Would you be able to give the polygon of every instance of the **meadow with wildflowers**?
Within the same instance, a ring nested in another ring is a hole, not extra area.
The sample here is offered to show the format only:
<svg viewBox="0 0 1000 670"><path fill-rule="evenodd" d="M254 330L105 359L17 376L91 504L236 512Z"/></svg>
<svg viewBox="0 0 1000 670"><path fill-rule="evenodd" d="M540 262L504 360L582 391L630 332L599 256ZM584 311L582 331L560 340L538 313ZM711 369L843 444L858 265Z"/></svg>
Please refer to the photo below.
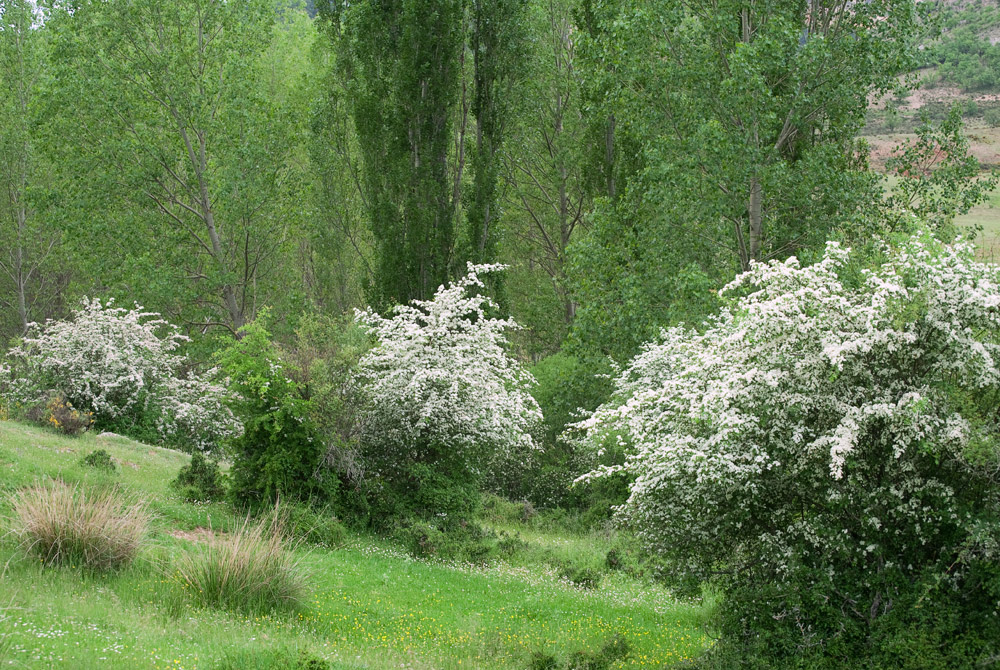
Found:
<svg viewBox="0 0 1000 670"><path fill-rule="evenodd" d="M0 668L152 668L291 667L309 657L331 668L529 668L532 654L542 652L560 659L598 648L618 634L627 640L630 653L613 668L655 668L698 656L712 643L705 625L711 602L680 600L647 580L609 571L596 589L582 589L561 578L556 568L518 556L481 563L418 559L376 536L351 534L339 548L301 545L293 550L308 577L309 590L298 610L242 613L203 607L187 596L176 567L184 556L200 551L213 535L223 537L238 529L242 519L223 503L187 503L168 482L190 458L181 452L140 444L121 437L88 434L70 439L47 429L14 422L0 422L0 485L4 528L0 559ZM49 566L22 550L8 532L12 514L9 492L52 478L83 487L118 488L147 501L153 516L148 541L132 564L115 572L95 573L74 565ZM578 556L585 545L597 559L610 541L600 534L583 537L524 527L523 540L530 548L560 547ZM116 473L80 465L80 456L98 448L106 450L118 465Z"/></svg>

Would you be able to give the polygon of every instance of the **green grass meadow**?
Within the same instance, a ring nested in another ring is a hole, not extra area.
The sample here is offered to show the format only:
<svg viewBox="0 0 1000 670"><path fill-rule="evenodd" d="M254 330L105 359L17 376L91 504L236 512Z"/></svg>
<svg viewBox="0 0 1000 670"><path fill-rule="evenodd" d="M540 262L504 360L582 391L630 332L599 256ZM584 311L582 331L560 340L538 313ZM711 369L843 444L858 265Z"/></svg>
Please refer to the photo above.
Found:
<svg viewBox="0 0 1000 670"><path fill-rule="evenodd" d="M594 651L618 633L627 639L632 653L611 667L664 667L696 656L712 644L706 625L711 603L680 601L654 583L609 571L595 590L568 585L550 565L531 560L532 549L597 562L608 550L601 534L574 535L506 525L505 531L518 533L528 546L525 557L479 565L418 560L379 538L353 535L337 550L305 545L296 549L309 573L309 594L299 611L254 615L198 608L188 596L173 567L184 553L204 550L204 536L225 532L238 521L224 504L186 504L168 485L189 457L179 452L91 434L73 439L20 423L0 422L0 492L3 538L0 544L0 666L22 668L295 668L293 658L323 658L333 668L529 668L533 652L547 652L562 659L577 651ZM149 503L155 517L149 539L136 562L117 573L91 573L74 566L50 567L19 547L11 533L11 492L51 477L89 487L119 486ZM98 447L107 450L119 463L114 475L78 464L82 457Z"/></svg>

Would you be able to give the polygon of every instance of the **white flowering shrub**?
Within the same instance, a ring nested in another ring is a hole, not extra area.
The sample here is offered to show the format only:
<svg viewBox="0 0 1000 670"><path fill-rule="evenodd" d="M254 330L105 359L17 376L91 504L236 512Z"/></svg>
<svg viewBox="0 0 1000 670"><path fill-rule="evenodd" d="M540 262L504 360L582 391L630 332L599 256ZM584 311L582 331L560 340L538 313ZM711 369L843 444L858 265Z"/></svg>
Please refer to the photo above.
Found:
<svg viewBox="0 0 1000 670"><path fill-rule="evenodd" d="M76 407L92 411L102 419L114 419L132 411L149 399L150 390L170 375L183 359L175 351L187 339L154 313L115 307L112 299L105 306L99 299L85 300L69 320L48 322L34 328L10 354L24 363L30 380L40 389L58 391Z"/></svg>
<svg viewBox="0 0 1000 670"><path fill-rule="evenodd" d="M501 270L503 265L469 265L468 275L449 286L440 288L432 299L397 307L388 319L370 310L355 315L375 339L375 346L360 359L357 378L364 397L361 419L361 440L369 468L391 487L412 489L408 504L430 510L463 510L463 497L476 496L474 488L483 469L492 458L522 449L535 449L533 434L541 423L541 412L528 390L533 381L529 373L507 353L506 332L519 327L511 320L492 317L486 311L496 308L489 297L478 291L485 288L480 275Z"/></svg>
<svg viewBox="0 0 1000 670"><path fill-rule="evenodd" d="M222 444L242 434L242 424L232 413L233 394L222 384L211 381L219 377L218 370L214 368L200 375L190 374L184 378L172 376L165 378L155 391L156 409L156 430L164 441L207 452L216 451Z"/></svg>
<svg viewBox="0 0 1000 670"><path fill-rule="evenodd" d="M971 246L946 246L930 239L914 238L891 250L876 269L859 270L848 251L831 242L821 262L803 268L795 259L756 265L725 288L726 307L701 330L673 327L636 357L616 382L616 398L579 425L587 443L600 446L611 440L627 445L625 470L633 479L630 497L620 512L650 547L669 558L676 578L694 583L714 579L727 591L723 633L751 644L775 643L787 653L854 654L876 638L885 649L894 623L937 612L935 603L951 612L974 612L995 631L1000 613L1000 572L997 568L1000 508L998 428L1000 421L1000 268L974 261ZM914 623L906 645L926 634L936 654L973 634L962 616L944 616L924 628ZM986 655L990 647L981 642L970 647Z"/></svg>
<svg viewBox="0 0 1000 670"><path fill-rule="evenodd" d="M36 324L20 344L8 353L9 373L3 391L10 403L23 406L40 402L53 393L59 394L75 407L93 413L97 426L130 432L141 438L155 437L180 446L205 449L238 432L240 427L227 406L229 395L224 387L211 381L212 374L179 374L187 359L177 351L187 338L155 313L115 306L113 301L85 300L68 320Z"/></svg>

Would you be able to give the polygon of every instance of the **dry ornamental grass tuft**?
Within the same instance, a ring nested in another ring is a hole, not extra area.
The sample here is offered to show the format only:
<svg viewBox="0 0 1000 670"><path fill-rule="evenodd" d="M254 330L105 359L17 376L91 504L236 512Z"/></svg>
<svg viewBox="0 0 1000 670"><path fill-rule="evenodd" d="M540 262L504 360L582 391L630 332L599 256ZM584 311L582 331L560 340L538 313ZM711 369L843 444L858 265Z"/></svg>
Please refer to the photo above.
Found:
<svg viewBox="0 0 1000 670"><path fill-rule="evenodd" d="M58 482L47 485L38 484L15 493L12 498L12 506L14 510L13 531L26 550L40 557L44 564L70 564L98 570L114 569L128 564L135 558L146 536L151 516L145 503L129 500L118 488L96 492Z"/></svg>
<svg viewBox="0 0 1000 670"><path fill-rule="evenodd" d="M299 559L284 547L282 536L283 520L277 512L259 520L245 519L229 534L213 537L203 551L194 551L186 554L177 568L177 577L186 591L201 605L239 611L265 611L277 609L294 609L301 604L307 591L307 578Z"/></svg>

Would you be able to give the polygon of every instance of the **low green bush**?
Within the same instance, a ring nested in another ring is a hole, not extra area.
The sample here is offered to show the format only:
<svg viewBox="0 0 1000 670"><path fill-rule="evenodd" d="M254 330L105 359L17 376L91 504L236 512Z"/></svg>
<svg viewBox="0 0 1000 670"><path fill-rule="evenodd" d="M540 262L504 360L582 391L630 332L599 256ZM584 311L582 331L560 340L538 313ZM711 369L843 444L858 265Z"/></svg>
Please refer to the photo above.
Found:
<svg viewBox="0 0 1000 670"><path fill-rule="evenodd" d="M628 658L632 651L631 646L625 636L619 633L606 640L597 651L580 650L571 654L564 663L560 663L557 656L545 651L534 651L529 659L528 670L609 670Z"/></svg>
<svg viewBox="0 0 1000 670"><path fill-rule="evenodd" d="M482 563L497 559L510 559L521 554L530 546L518 536L504 531L496 532L468 522L434 524L419 519L398 522L392 534L393 538L414 556L422 558L434 558L442 560L456 560L475 563Z"/></svg>
<svg viewBox="0 0 1000 670"><path fill-rule="evenodd" d="M282 514L285 520L286 534L298 541L327 548L337 548L343 546L347 539L347 531L344 525L337 518L330 507L315 508L303 503L282 505Z"/></svg>
<svg viewBox="0 0 1000 670"><path fill-rule="evenodd" d="M263 311L257 320L241 329L241 339L235 340L218 355L218 362L230 381L231 389L240 395L234 409L243 426L243 433L230 442L233 459L229 496L235 504L243 508L269 507L278 500L306 500L331 497L330 486L336 483L317 478L325 446L312 418L313 406L303 385L295 379L294 365L283 357L266 328L267 313Z"/></svg>
<svg viewBox="0 0 1000 670"><path fill-rule="evenodd" d="M115 472L117 469L115 462L107 451L103 449L98 449L90 453L80 461L81 465L109 472Z"/></svg>
<svg viewBox="0 0 1000 670"><path fill-rule="evenodd" d="M331 664L320 657L304 650L297 651L280 648L276 649L246 649L235 651L228 651L222 661L215 665L213 670L331 670Z"/></svg>
<svg viewBox="0 0 1000 670"><path fill-rule="evenodd" d="M26 419L34 423L55 429L66 435L72 436L79 435L93 424L93 415L89 412L78 410L60 393L53 393L43 401L32 403L24 409L24 415Z"/></svg>
<svg viewBox="0 0 1000 670"><path fill-rule="evenodd" d="M560 578L574 586L586 589L595 589L599 587L603 574L596 568L588 566L582 566L567 562L562 564L558 570Z"/></svg>
<svg viewBox="0 0 1000 670"><path fill-rule="evenodd" d="M190 501L216 501L224 499L226 492L226 476L221 472L217 463L208 459L201 452L193 452L190 464L182 467L176 479L171 482L171 486L178 490L184 499Z"/></svg>

